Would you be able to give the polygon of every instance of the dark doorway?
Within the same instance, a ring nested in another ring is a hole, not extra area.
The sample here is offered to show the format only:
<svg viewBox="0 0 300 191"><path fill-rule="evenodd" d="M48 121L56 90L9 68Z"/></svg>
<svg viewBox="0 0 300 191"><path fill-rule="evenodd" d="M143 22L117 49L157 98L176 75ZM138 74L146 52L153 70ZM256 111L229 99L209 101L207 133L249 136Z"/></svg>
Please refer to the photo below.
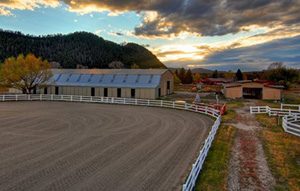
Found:
<svg viewBox="0 0 300 191"><path fill-rule="evenodd" d="M167 94L170 94L170 81L167 81Z"/></svg>
<svg viewBox="0 0 300 191"><path fill-rule="evenodd" d="M117 88L117 97L121 97L121 88Z"/></svg>
<svg viewBox="0 0 300 191"><path fill-rule="evenodd" d="M107 97L108 95L108 88L104 88L104 97Z"/></svg>
<svg viewBox="0 0 300 191"><path fill-rule="evenodd" d="M33 94L36 94L37 92L37 88L35 86L33 89Z"/></svg>
<svg viewBox="0 0 300 191"><path fill-rule="evenodd" d="M44 94L48 94L48 88L46 86L44 89Z"/></svg>
<svg viewBox="0 0 300 191"><path fill-rule="evenodd" d="M158 91L158 97L161 97L161 88L159 88Z"/></svg>
<svg viewBox="0 0 300 191"><path fill-rule="evenodd" d="M252 99L262 99L262 88L243 88L243 98Z"/></svg>
<svg viewBox="0 0 300 191"><path fill-rule="evenodd" d="M135 89L131 89L131 98L135 98Z"/></svg>
<svg viewBox="0 0 300 191"><path fill-rule="evenodd" d="M59 87L56 86L55 89L55 95L58 95L59 93Z"/></svg>
<svg viewBox="0 0 300 191"><path fill-rule="evenodd" d="M93 86L91 89L91 96L95 96L95 88Z"/></svg>

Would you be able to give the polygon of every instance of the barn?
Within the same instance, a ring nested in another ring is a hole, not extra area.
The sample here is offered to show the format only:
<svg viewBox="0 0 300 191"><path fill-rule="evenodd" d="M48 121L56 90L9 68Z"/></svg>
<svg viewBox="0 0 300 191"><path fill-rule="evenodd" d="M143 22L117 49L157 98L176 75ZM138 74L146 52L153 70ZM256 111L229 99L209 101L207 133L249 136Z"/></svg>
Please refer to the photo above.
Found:
<svg viewBox="0 0 300 191"><path fill-rule="evenodd" d="M53 69L52 71L53 75L46 87L38 90L37 93L45 94L68 95L100 96L107 97L121 97L130 98L153 99L173 93L174 83L173 75L168 69Z"/></svg>
<svg viewBox="0 0 300 191"><path fill-rule="evenodd" d="M282 86L272 85L268 83L264 83L253 81L247 80L243 80L245 81L240 81L235 83L225 84L223 86L223 93L226 98L234 99L239 98L248 98L268 100L280 100L283 87Z"/></svg>

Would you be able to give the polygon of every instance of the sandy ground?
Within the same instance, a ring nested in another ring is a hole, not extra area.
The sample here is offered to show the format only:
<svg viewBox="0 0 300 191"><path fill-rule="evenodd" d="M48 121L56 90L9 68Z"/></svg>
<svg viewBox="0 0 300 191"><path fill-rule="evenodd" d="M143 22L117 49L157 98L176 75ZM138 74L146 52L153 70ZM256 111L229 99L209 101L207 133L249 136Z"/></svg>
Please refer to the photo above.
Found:
<svg viewBox="0 0 300 191"><path fill-rule="evenodd" d="M213 122L210 118L190 112L157 108L95 104L52 102L8 102L0 104L0 191L41 190L57 191L66 190L115 190L129 191L136 190L180 190L182 185L197 154L206 137Z"/></svg>
<svg viewBox="0 0 300 191"><path fill-rule="evenodd" d="M259 131L261 128L260 124L256 121L255 116L250 114L249 109L249 103L245 103L246 105L242 108L237 109L236 111L238 115L235 123L230 125L237 127L237 132L232 150L229 168L228 190L236 191L240 190L249 191L260 190L262 191L273 190L273 186L275 185L275 180L271 173L266 160L262 144L259 138Z"/></svg>

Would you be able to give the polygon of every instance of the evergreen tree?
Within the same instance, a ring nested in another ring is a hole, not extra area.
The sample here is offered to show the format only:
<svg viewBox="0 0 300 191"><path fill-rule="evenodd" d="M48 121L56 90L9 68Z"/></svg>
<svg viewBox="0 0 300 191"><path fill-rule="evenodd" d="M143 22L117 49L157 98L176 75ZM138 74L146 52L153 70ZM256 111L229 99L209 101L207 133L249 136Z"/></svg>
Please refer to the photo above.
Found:
<svg viewBox="0 0 300 191"><path fill-rule="evenodd" d="M218 70L215 70L212 75L212 78L218 78L219 77L218 72Z"/></svg>
<svg viewBox="0 0 300 191"><path fill-rule="evenodd" d="M236 73L236 78L238 81L243 80L243 74L239 68Z"/></svg>
<svg viewBox="0 0 300 191"><path fill-rule="evenodd" d="M182 83L185 83L185 74L186 72L184 68L182 67L179 71L179 72L178 76Z"/></svg>
<svg viewBox="0 0 300 191"><path fill-rule="evenodd" d="M185 84L189 84L193 83L193 77L192 73L190 69L188 69L185 75L185 81L184 79Z"/></svg>

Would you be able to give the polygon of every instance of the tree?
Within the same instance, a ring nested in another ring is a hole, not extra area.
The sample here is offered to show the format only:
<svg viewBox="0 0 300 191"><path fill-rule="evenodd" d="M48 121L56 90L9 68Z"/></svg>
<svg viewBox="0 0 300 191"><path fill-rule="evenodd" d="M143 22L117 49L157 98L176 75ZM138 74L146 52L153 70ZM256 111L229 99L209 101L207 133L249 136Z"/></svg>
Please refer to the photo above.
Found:
<svg viewBox="0 0 300 191"><path fill-rule="evenodd" d="M265 79L275 82L277 82L287 87L292 83L296 83L299 82L300 78L300 74L299 70L294 69L285 67L282 63L272 63L268 68L268 70L264 72L263 77Z"/></svg>
<svg viewBox="0 0 300 191"><path fill-rule="evenodd" d="M110 63L109 63L108 67L112 69L120 69L124 68L124 64L122 62L118 61L114 61Z"/></svg>
<svg viewBox="0 0 300 191"><path fill-rule="evenodd" d="M135 63L131 65L131 69L139 69L140 67L136 64Z"/></svg>
<svg viewBox="0 0 300 191"><path fill-rule="evenodd" d="M179 72L178 76L182 83L184 84L185 82L185 73L186 73L184 68L181 68L179 71Z"/></svg>
<svg viewBox="0 0 300 191"><path fill-rule="evenodd" d="M229 71L224 73L224 78L227 79L234 79L235 75L232 71Z"/></svg>
<svg viewBox="0 0 300 191"><path fill-rule="evenodd" d="M181 82L181 81L177 75L175 73L174 75L174 83L176 84L180 84Z"/></svg>
<svg viewBox="0 0 300 191"><path fill-rule="evenodd" d="M193 83L193 77L192 73L190 69L188 69L185 75L185 79L184 82L185 84L189 84Z"/></svg>
<svg viewBox="0 0 300 191"><path fill-rule="evenodd" d="M39 58L32 54L28 54L25 56L21 54L17 58L13 57L7 58L2 66L0 71L2 78L2 83L6 85L20 90L24 93L28 94L32 93L32 90L36 88L41 87L51 78L52 74L50 69L50 65L47 60L43 60Z"/></svg>
<svg viewBox="0 0 300 191"><path fill-rule="evenodd" d="M212 78L218 78L219 74L218 76L218 70L215 70L212 75Z"/></svg>
<svg viewBox="0 0 300 191"><path fill-rule="evenodd" d="M243 80L243 74L239 68L236 73L236 79L239 81Z"/></svg>
<svg viewBox="0 0 300 191"><path fill-rule="evenodd" d="M201 79L201 77L200 73L197 73L193 75L193 80L195 83L199 83Z"/></svg>

